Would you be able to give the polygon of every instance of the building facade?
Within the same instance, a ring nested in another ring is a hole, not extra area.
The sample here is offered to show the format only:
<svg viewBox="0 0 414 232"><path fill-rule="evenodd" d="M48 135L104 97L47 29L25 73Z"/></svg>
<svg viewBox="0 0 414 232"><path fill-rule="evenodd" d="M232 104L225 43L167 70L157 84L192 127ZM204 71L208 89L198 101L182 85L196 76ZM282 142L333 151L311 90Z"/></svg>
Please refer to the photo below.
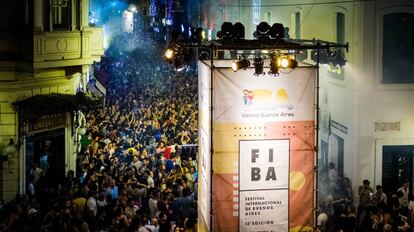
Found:
<svg viewBox="0 0 414 232"><path fill-rule="evenodd" d="M321 65L320 72L320 117L319 150L318 159L320 168L326 167L329 163L333 163L339 174L350 178L356 194L357 187L362 184L362 180L367 179L373 183L383 185L386 192L395 192L403 180L409 180L412 186L414 181L413 172L414 140L414 107L411 100L414 96L414 82L412 62L414 58L412 54L414 29L410 26L414 21L414 3L410 1L388 1L384 0L370 1L345 1L340 3L332 1L298 1L244 0L238 1L228 0L218 1L203 1L206 12L202 17L203 28L211 31L211 36L213 40L223 21L240 22L245 26L246 38L252 38L257 24L264 20L270 24L281 23L287 28L288 39L316 39L342 43L349 42L349 53L344 53L347 63L344 67ZM312 62L309 53L305 62Z"/></svg>
<svg viewBox="0 0 414 232"><path fill-rule="evenodd" d="M39 95L51 96L52 101L38 101L37 104L55 104L54 108L65 107L65 100L58 97L62 96L73 95L80 91L86 91L88 84L93 62L97 62L103 54L102 37L102 28L90 27L88 22L89 0L33 0L4 0L0 4L0 147L2 151L12 138L18 151L13 154L6 154L6 159L2 162L1 173L1 198L7 201L13 198L16 193L24 192L28 183L28 176L33 163L38 163L42 152L48 152L53 153L48 165L60 176L64 175L66 171L75 169L76 155L76 147L72 123L72 112L63 112L55 114L48 112L37 112L38 117L28 121L13 108L13 103ZM34 112L38 106L32 105L28 110L32 107Z"/></svg>

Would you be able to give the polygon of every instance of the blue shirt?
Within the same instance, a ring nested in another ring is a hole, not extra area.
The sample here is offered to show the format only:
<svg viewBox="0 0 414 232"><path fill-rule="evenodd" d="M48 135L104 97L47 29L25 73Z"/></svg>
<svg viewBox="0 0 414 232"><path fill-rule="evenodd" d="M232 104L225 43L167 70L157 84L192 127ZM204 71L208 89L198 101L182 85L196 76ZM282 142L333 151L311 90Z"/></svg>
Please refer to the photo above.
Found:
<svg viewBox="0 0 414 232"><path fill-rule="evenodd" d="M106 190L106 194L111 195L112 197L112 199L117 199L118 197L118 188L116 185L112 187L108 187Z"/></svg>

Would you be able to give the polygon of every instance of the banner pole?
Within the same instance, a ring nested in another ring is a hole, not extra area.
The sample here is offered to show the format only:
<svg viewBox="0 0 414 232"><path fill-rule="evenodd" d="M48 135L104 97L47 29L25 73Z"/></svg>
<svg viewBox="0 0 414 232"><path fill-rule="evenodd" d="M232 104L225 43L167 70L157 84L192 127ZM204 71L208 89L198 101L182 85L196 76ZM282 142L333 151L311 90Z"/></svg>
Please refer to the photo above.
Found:
<svg viewBox="0 0 414 232"><path fill-rule="evenodd" d="M214 73L213 75L214 69L214 46L212 42L210 45L210 231L214 231L213 226L214 225L213 221L214 217L213 202L213 177L214 173L213 164L213 156L214 152L213 141L213 115L214 117L213 111L214 107L213 102L213 88L214 80L213 82Z"/></svg>
<svg viewBox="0 0 414 232"><path fill-rule="evenodd" d="M315 200L314 223L315 223L314 227L316 228L315 231L317 231L317 220L319 208L318 199L318 193L319 189L318 182L318 162L319 142L319 109L320 111L319 104L319 93L320 87L319 78L320 46L320 45L318 42L317 46L318 46L317 50L316 75L316 113L315 140L315 170L314 168L315 174Z"/></svg>

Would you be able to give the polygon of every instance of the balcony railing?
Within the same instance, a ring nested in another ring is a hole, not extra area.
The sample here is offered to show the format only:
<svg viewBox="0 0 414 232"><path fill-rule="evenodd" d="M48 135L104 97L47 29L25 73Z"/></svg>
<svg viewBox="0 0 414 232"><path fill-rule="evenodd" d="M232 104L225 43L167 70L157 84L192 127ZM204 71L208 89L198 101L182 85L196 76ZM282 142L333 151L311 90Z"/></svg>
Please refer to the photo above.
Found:
<svg viewBox="0 0 414 232"><path fill-rule="evenodd" d="M33 58L35 68L62 66L68 66L90 64L94 61L99 61L104 52L103 47L103 32L102 28L95 27L93 28L88 28L82 31L58 31L38 33L34 35ZM63 61L71 61L69 62L61 62Z"/></svg>

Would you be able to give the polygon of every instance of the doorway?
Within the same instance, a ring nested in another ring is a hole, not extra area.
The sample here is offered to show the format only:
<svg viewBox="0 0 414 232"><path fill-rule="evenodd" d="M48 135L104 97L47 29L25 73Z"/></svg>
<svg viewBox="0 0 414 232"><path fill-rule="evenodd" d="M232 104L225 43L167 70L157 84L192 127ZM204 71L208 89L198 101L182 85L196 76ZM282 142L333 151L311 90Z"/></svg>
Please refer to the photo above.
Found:
<svg viewBox="0 0 414 232"><path fill-rule="evenodd" d="M413 173L414 157L414 145L387 145L382 147L382 185L385 193L390 194L395 193L398 188L402 186L403 182L408 180L410 183L410 194L412 194L413 188L412 184L414 179Z"/></svg>
<svg viewBox="0 0 414 232"><path fill-rule="evenodd" d="M329 162L330 162L334 163L340 176L344 176L344 139L336 134L332 133L330 137L329 150Z"/></svg>
<svg viewBox="0 0 414 232"><path fill-rule="evenodd" d="M36 162L45 173L46 178L48 186L55 186L62 181L65 177L65 137L64 128L46 132L38 133L31 136L27 137L26 144L26 184L29 180L30 171L33 167Z"/></svg>

